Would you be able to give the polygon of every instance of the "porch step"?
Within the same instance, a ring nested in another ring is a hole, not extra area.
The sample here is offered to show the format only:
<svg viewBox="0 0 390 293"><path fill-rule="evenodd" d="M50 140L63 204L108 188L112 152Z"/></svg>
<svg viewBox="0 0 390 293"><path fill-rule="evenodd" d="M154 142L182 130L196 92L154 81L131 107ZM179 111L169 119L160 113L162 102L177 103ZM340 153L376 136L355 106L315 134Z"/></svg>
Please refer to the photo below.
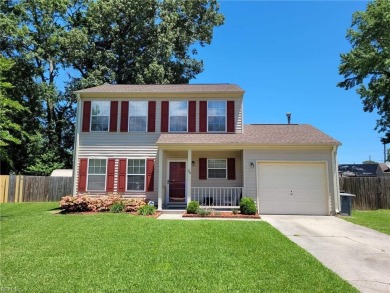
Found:
<svg viewBox="0 0 390 293"><path fill-rule="evenodd" d="M187 206L184 202L184 204L182 203L170 203L166 204L166 209L174 209L179 210L177 209L184 210L185 210Z"/></svg>
<svg viewBox="0 0 390 293"><path fill-rule="evenodd" d="M185 212L187 210L183 209L163 209L160 211L164 214L177 214L181 213L180 214Z"/></svg>

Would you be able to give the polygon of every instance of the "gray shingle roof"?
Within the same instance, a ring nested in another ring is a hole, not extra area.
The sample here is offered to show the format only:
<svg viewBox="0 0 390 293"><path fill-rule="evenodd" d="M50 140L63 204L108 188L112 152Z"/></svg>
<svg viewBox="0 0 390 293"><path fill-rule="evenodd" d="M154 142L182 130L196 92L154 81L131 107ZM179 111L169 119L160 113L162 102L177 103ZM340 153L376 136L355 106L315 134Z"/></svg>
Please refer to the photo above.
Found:
<svg viewBox="0 0 390 293"><path fill-rule="evenodd" d="M136 85L132 84L124 85L117 85L105 84L103 85L73 92L76 93L140 93L197 93L201 92L205 93L220 92L231 92L244 93L244 90L238 86L234 84L177 84L155 85Z"/></svg>
<svg viewBox="0 0 390 293"><path fill-rule="evenodd" d="M285 124L281 125L269 124L261 124L257 125L244 125L244 133L240 134L240 133L231 134L225 133L221 134L201 133L187 133L183 134L179 133L167 133L161 134L157 142L158 145L169 144L182 145L186 144L190 145L203 144L234 144L238 145L242 144L249 145L339 145L339 142L311 125L303 124Z"/></svg>

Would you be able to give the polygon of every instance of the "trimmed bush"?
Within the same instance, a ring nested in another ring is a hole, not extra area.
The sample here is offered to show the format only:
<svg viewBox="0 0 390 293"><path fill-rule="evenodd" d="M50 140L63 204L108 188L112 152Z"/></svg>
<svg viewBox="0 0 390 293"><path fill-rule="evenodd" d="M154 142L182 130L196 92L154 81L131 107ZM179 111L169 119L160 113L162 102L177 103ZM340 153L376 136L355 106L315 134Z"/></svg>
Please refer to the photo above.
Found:
<svg viewBox="0 0 390 293"><path fill-rule="evenodd" d="M252 215L256 214L257 208L256 210L256 205L253 199L248 197L243 197L240 201L240 212L243 214L248 215Z"/></svg>
<svg viewBox="0 0 390 293"><path fill-rule="evenodd" d="M143 216L152 215L155 213L156 209L154 206L150 205L144 205L138 209L138 214Z"/></svg>
<svg viewBox="0 0 390 293"><path fill-rule="evenodd" d="M188 214L196 214L198 210L200 205L198 201L190 201L188 205L186 210Z"/></svg>

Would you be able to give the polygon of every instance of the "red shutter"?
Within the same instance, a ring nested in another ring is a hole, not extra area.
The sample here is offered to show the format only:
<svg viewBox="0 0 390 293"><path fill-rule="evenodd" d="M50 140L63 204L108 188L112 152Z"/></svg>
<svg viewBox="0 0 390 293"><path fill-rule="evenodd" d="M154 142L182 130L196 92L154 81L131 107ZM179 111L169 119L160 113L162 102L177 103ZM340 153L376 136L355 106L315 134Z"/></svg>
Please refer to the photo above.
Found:
<svg viewBox="0 0 390 293"><path fill-rule="evenodd" d="M200 101L199 116L199 132L207 132L207 101Z"/></svg>
<svg viewBox="0 0 390 293"><path fill-rule="evenodd" d="M147 159L146 170L146 191L154 191L154 159L150 158L151 159Z"/></svg>
<svg viewBox="0 0 390 293"><path fill-rule="evenodd" d="M228 158L227 160L227 164L228 180L235 180L236 178L235 162L235 158Z"/></svg>
<svg viewBox="0 0 390 293"><path fill-rule="evenodd" d="M118 101L111 101L110 112L110 132L116 132L117 130L117 125L118 107Z"/></svg>
<svg viewBox="0 0 390 293"><path fill-rule="evenodd" d="M188 132L196 132L196 101L189 101L188 118Z"/></svg>
<svg viewBox="0 0 390 293"><path fill-rule="evenodd" d="M207 178L207 159L205 158L199 158L199 180L206 180Z"/></svg>
<svg viewBox="0 0 390 293"><path fill-rule="evenodd" d="M169 102L167 101L162 101L161 108L161 132L168 132L168 128L169 112Z"/></svg>
<svg viewBox="0 0 390 293"><path fill-rule="evenodd" d="M115 166L115 159L108 159L107 175L107 179L106 190L108 192L113 192L114 190L114 184Z"/></svg>
<svg viewBox="0 0 390 293"><path fill-rule="evenodd" d="M80 159L79 161L79 165L78 184L78 192L82 192L86 191L87 172L88 163L88 159Z"/></svg>
<svg viewBox="0 0 390 293"><path fill-rule="evenodd" d="M149 101L148 106L148 132L155 132L156 108L156 102L154 101Z"/></svg>
<svg viewBox="0 0 390 293"><path fill-rule="evenodd" d="M126 159L119 159L118 177L118 192L125 192L126 190Z"/></svg>
<svg viewBox="0 0 390 293"><path fill-rule="evenodd" d="M235 132L235 108L234 101L227 101L227 132Z"/></svg>
<svg viewBox="0 0 390 293"><path fill-rule="evenodd" d="M90 130L91 111L91 101L84 101L83 108L82 128L82 132L89 132Z"/></svg>
<svg viewBox="0 0 390 293"><path fill-rule="evenodd" d="M123 132L128 132L128 120L129 102L127 101L122 101L121 106L121 116L120 131Z"/></svg>

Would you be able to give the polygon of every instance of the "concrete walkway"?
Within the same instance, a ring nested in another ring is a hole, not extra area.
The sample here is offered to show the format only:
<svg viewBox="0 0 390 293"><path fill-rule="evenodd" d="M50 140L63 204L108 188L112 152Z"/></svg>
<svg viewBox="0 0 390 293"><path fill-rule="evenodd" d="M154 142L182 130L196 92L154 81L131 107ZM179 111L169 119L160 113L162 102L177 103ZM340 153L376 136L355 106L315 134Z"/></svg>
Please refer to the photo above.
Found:
<svg viewBox="0 0 390 293"><path fill-rule="evenodd" d="M309 252L327 267L336 273L355 287L362 292L372 293L373 292L383 292L390 293L390 236L367 228L350 223L336 217L328 216L298 216L276 215L262 215L262 219L268 222L291 240Z"/></svg>

